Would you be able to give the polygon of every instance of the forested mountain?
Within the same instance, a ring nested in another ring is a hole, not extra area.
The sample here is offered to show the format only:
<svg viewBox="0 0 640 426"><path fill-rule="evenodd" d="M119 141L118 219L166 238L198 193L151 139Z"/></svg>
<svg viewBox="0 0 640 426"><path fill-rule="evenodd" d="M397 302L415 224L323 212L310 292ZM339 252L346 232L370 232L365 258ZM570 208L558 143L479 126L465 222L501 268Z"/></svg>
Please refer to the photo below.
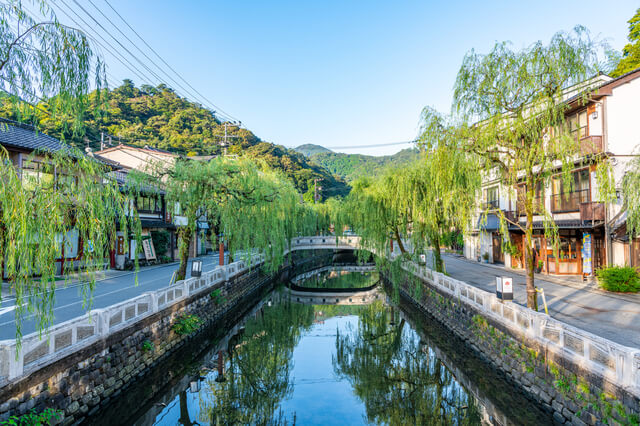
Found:
<svg viewBox="0 0 640 426"><path fill-rule="evenodd" d="M332 151L314 153L309 156L310 160L317 164L322 166L327 169L332 173L341 177L350 182L362 176L375 176L385 167L403 166L418 158L420 152L415 148L409 148L400 151L394 155L384 156L373 156L357 154L350 154L331 152ZM296 148L298 151L301 147Z"/></svg>
<svg viewBox="0 0 640 426"><path fill-rule="evenodd" d="M294 148L294 150L308 157L315 154L322 153L328 153L332 152L331 150L326 148L319 145L311 144L304 144Z"/></svg>
<svg viewBox="0 0 640 426"><path fill-rule="evenodd" d="M74 120L70 117L49 114L49 105L44 102L33 108L24 105L19 108L9 102L0 102L0 117L26 122L36 125L43 133L59 138L81 149L89 147L95 150L100 149L101 133L104 133L107 146L111 135L111 144L116 146L120 142L136 146L150 146L189 156L194 155L216 155L221 153L225 130L224 126L211 111L178 95L170 88L165 85L155 87L144 85L138 88L129 80L125 80L122 85L112 90L91 94L86 110L82 114L82 130L74 131ZM342 179L332 175L326 169L311 162L307 158L291 149L261 141L255 134L236 125L227 125L228 143L227 148L228 154L244 154L263 159L273 167L281 170L292 180L301 193L306 193L305 200L310 198L314 188L314 179L320 179L323 198L336 195L346 195L350 188Z"/></svg>

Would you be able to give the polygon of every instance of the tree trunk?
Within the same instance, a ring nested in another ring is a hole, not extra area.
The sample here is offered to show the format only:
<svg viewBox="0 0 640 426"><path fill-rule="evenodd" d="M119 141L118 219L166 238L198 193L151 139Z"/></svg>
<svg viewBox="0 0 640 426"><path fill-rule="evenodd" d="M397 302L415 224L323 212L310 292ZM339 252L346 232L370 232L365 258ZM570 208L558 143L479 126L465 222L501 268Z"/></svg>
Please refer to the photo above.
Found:
<svg viewBox="0 0 640 426"><path fill-rule="evenodd" d="M527 221L526 223L524 247L525 255L526 288L527 294L527 306L534 311L538 311L537 295L534 280L534 259L532 235L533 235L533 211L534 209L533 196L535 189L533 189L533 183L527 185L527 191L525 208Z"/></svg>
<svg viewBox="0 0 640 426"><path fill-rule="evenodd" d="M434 259L434 266L437 272L442 273L444 272L444 267L442 258L441 254L440 243L439 235L435 235L432 239Z"/></svg>
<svg viewBox="0 0 640 426"><path fill-rule="evenodd" d="M396 228L395 226L394 231L398 244L398 246L402 254L406 253L406 251L401 239L397 226Z"/></svg>
<svg viewBox="0 0 640 426"><path fill-rule="evenodd" d="M176 275L176 281L184 280L186 276L186 270L188 262L190 245L193 235L193 231L191 227L187 226L178 231L179 239L180 240L179 247L180 265Z"/></svg>

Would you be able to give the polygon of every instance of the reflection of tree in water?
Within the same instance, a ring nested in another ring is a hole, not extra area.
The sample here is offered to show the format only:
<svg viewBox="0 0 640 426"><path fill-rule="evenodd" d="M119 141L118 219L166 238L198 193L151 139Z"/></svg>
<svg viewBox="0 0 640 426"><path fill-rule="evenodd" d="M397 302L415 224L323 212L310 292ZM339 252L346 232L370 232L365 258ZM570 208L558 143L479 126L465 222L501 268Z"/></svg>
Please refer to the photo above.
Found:
<svg viewBox="0 0 640 426"><path fill-rule="evenodd" d="M481 423L480 415L472 397L456 382L452 374L431 351L421 351L419 338L411 329L405 329L404 319L399 322L393 321L392 312L379 301L360 310L358 329L345 333L338 332L336 343L337 355L333 358L334 370L339 377L350 381L356 394L365 404L368 422L397 425L414 424L455 424L468 425Z"/></svg>
<svg viewBox="0 0 640 426"><path fill-rule="evenodd" d="M307 279L297 284L302 287L315 288L362 288L371 286L375 284L379 281L379 277L377 273L346 272L342 271L327 271L329 272L324 272Z"/></svg>
<svg viewBox="0 0 640 426"><path fill-rule="evenodd" d="M207 416L206 420L216 425L245 424L284 424L284 414L277 409L281 400L291 395L293 388L289 378L292 367L292 355L303 331L311 326L314 316L313 306L285 302L271 307L264 307L263 315L247 322L244 333L230 355L228 370L225 374L226 381L219 383L212 379L207 382L211 392L204 392L207 400L202 402L205 406L201 412Z"/></svg>

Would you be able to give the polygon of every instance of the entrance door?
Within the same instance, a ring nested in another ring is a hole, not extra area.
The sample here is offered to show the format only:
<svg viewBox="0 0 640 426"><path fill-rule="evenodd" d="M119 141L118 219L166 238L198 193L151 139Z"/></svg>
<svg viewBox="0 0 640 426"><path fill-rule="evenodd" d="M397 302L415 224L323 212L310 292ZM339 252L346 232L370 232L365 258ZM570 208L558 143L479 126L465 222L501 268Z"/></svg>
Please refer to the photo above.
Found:
<svg viewBox="0 0 640 426"><path fill-rule="evenodd" d="M631 244L631 248L630 252L631 256L630 262L632 267L640 267L640 238L636 238L632 240Z"/></svg>
<svg viewBox="0 0 640 426"><path fill-rule="evenodd" d="M492 235L492 241L493 263L504 263L504 254L502 250L501 237L499 233L495 232Z"/></svg>

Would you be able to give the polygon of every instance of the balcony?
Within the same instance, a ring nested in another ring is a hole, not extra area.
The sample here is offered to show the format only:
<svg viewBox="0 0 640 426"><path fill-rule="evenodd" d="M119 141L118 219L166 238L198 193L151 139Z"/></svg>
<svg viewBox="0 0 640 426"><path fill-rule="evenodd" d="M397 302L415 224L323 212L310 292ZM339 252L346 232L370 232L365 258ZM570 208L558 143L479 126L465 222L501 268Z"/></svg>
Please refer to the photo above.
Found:
<svg viewBox="0 0 640 426"><path fill-rule="evenodd" d="M599 221L605 221L605 208L604 203L594 202L586 202L580 204L580 220L584 222L585 221L590 221L594 222Z"/></svg>
<svg viewBox="0 0 640 426"><path fill-rule="evenodd" d="M491 200L487 201L484 201L482 204L482 208L485 210L497 210L499 207L499 200Z"/></svg>
<svg viewBox="0 0 640 426"><path fill-rule="evenodd" d="M579 190L568 193L553 194L551 197L551 209L552 213L559 213L576 212L580 211L581 205L583 203L589 203L590 196L588 188L583 190Z"/></svg>
<svg viewBox="0 0 640 426"><path fill-rule="evenodd" d="M580 153L583 155L593 154L600 153L604 151L603 142L602 136L589 136L581 138L579 141L580 143Z"/></svg>
<svg viewBox="0 0 640 426"><path fill-rule="evenodd" d="M538 196L533 199L533 204L534 208L533 213L535 215L539 215L544 213L544 197ZM519 198L516 204L516 209L518 216L526 216L525 204L524 200Z"/></svg>

